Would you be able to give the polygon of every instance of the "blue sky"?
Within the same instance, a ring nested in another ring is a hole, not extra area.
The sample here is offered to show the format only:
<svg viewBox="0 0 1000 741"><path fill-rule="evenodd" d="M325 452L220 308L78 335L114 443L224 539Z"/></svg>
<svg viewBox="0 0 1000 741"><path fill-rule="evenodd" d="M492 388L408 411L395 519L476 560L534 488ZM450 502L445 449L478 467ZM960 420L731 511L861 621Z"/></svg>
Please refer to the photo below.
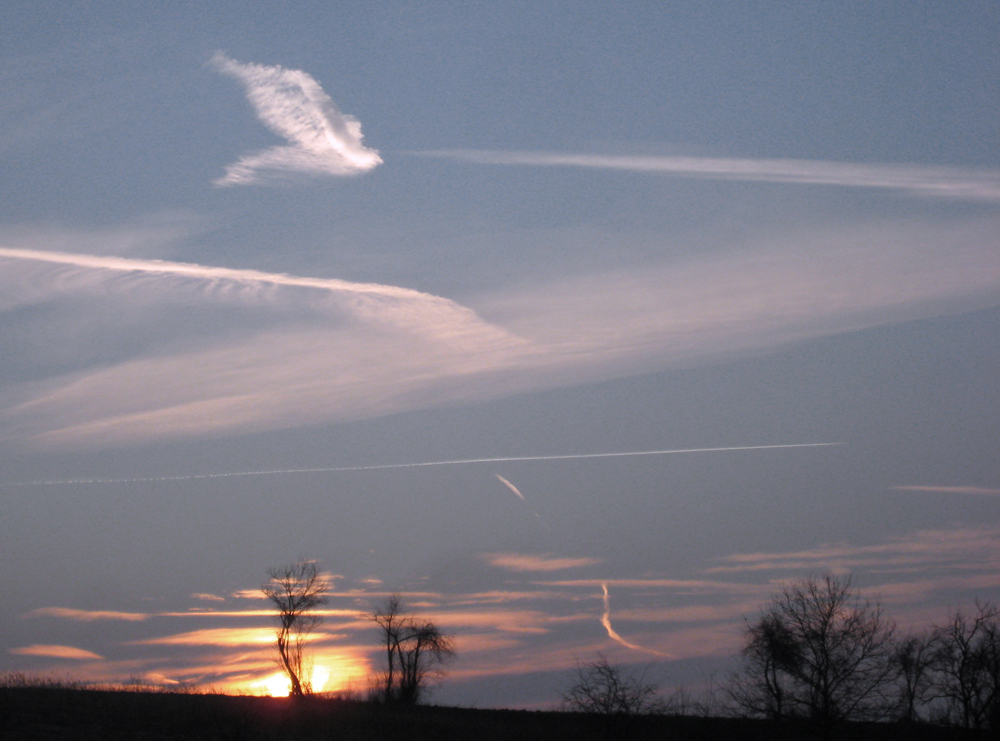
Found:
<svg viewBox="0 0 1000 741"><path fill-rule="evenodd" d="M3 107L0 111L0 545L10 576L0 668L259 688L270 674L268 621L253 593L268 567L310 557L331 575L331 614L316 646L332 687L362 680L376 638L359 616L392 589L459 636L459 657L435 698L442 702L534 706L555 702L575 661L605 650L620 662L642 664L665 685L700 682L738 649L742 620L784 580L829 570L849 571L904 624L922 624L996 591L1000 311L999 13L991 3L775 4L341 4L12 4L1 10ZM715 448L757 448L617 457L571 456ZM391 468L376 466L474 460L479 463Z"/></svg>

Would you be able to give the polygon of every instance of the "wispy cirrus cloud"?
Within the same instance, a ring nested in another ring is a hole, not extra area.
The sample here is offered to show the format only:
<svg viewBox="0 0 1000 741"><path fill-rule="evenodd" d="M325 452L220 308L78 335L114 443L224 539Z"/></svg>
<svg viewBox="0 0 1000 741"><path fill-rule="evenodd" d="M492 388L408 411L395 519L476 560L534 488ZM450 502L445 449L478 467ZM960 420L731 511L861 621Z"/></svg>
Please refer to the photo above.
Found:
<svg viewBox="0 0 1000 741"><path fill-rule="evenodd" d="M7 439L63 447L134 444L163 439L244 433L375 417L430 407L615 378L753 352L801 340L1000 304L1000 228L996 218L982 217L939 223L892 222L842 225L750 237L728 250L583 275L542 278L470 298L465 306L445 297L396 286L154 260L0 247L0 295L6 308L78 300L121 308L142 307L149 314L140 352L109 361L101 358L59 376L8 386L0 397L2 433ZM225 307L228 325L206 321L193 338L187 325L160 339L175 301L209 312ZM140 315L119 311L105 322ZM68 327L66 342L77 336ZM41 344L31 352L50 352Z"/></svg>
<svg viewBox="0 0 1000 741"><path fill-rule="evenodd" d="M57 607L46 607L33 610L26 615L30 617L49 617L67 619L84 622L88 622L108 620L117 620L133 622L143 621L149 618L151 614L130 612L100 610L96 611Z"/></svg>
<svg viewBox="0 0 1000 741"><path fill-rule="evenodd" d="M183 300L269 311L282 318L271 329L166 356L141 357L31 389L28 401L9 410L8 420L29 417L38 420L52 413L63 420L43 434L53 442L89 439L94 442L119 439L126 428L158 437L208 423L217 433L270 417L323 409L316 422L337 407L339 415L366 417L380 405L423 405L417 387L504 368L529 349L529 343L481 319L474 311L445 298L400 287L203 266L195 264L7 248L0 248L0 261L5 261L4 285L10 287L10 302L32 303L59 296L116 295L119 301L144 303ZM397 384L399 371L410 367L408 384ZM454 384L448 393L464 395L461 384ZM113 398L98 401L114 387Z"/></svg>
<svg viewBox="0 0 1000 741"><path fill-rule="evenodd" d="M842 573L865 571L890 584L899 579L901 592L926 591L932 588L942 589L957 585L995 584L1000 563L1000 525L982 525L923 530L888 538L880 542L862 545L850 543L828 544L807 550L776 553L753 553L733 554L720 559L722 564L705 569L707 574L772 573L783 577L827 571ZM910 574L921 574L917 585L907 584ZM987 575L986 583L977 574Z"/></svg>
<svg viewBox="0 0 1000 741"><path fill-rule="evenodd" d="M976 201L1000 201L1000 171L901 164L863 164L815 160L718 158L674 156L620 156L546 152L467 150L425 150L414 154L479 164L511 166L570 167L641 172L710 179L889 189L923 196Z"/></svg>
<svg viewBox="0 0 1000 741"><path fill-rule="evenodd" d="M220 186L260 184L294 175L315 176L341 176L361 173L372 169L383 162L377 151L364 146L360 122L352 116L342 113L313 77L303 71L236 61L218 51L211 60L212 66L220 72L235 78L244 84L248 97L262 123L273 132L289 141L288 146L278 146L241 157L237 162L227 167L225 175L213 182Z"/></svg>
<svg viewBox="0 0 1000 741"><path fill-rule="evenodd" d="M58 659L83 660L103 660L102 656L93 652L73 647L60 645L36 645L10 649L9 653L17 655L42 657Z"/></svg>
<svg viewBox="0 0 1000 741"><path fill-rule="evenodd" d="M587 557L568 558L564 557L555 557L548 555L541 555L492 553L483 555L492 566L512 571L527 572L542 572L557 571L596 565L602 563L604 559Z"/></svg>
<svg viewBox="0 0 1000 741"><path fill-rule="evenodd" d="M994 496L1000 496L1000 488L996 488L969 486L946 486L924 485L901 485L889 487L895 491L938 493L948 495Z"/></svg>

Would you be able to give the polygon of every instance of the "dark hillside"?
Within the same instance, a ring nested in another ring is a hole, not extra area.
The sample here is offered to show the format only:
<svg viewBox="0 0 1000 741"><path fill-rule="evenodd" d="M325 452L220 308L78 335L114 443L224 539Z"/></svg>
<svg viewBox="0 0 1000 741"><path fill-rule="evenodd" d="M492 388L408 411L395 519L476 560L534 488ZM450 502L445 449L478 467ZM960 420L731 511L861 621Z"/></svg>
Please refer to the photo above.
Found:
<svg viewBox="0 0 1000 741"><path fill-rule="evenodd" d="M462 740L483 741L556 741L563 739L578 741L665 739L719 741L789 740L813 738L807 729L741 719L659 716L623 718L609 726L602 718L575 713L469 709L428 706L390 708L359 702L314 697L302 699L196 694L27 687L0 688L0 739L105 740L217 739L223 741L373 740L378 741ZM956 730L918 725L867 724L846 726L837 738L880 741L931 741L969 738Z"/></svg>

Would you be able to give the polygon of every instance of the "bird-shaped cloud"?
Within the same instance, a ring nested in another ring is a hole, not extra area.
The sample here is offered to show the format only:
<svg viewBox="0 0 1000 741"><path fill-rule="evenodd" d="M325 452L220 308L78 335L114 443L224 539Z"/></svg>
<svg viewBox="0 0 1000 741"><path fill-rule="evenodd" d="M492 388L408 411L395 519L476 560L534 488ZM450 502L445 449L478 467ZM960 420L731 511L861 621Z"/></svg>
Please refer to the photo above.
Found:
<svg viewBox="0 0 1000 741"><path fill-rule="evenodd" d="M310 75L302 71L255 64L242 64L217 51L211 62L218 71L236 78L245 85L248 99L254 106L260 119L270 130L290 141L288 146L277 146L244 156L226 168L226 174L213 182L220 186L263 183L296 175L319 176L344 176L369 171L383 162L377 151L363 146L360 122L352 116L341 113L333 101Z"/></svg>

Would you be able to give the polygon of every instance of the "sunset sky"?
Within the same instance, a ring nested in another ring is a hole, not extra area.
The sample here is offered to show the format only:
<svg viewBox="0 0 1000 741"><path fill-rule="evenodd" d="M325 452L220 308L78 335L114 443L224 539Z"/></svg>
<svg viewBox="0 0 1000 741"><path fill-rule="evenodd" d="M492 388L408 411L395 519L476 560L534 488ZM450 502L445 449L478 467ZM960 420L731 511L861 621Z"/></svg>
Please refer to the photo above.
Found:
<svg viewBox="0 0 1000 741"><path fill-rule="evenodd" d="M547 707L557 703L575 664L602 652L665 686L700 686L738 651L744 620L785 581L823 572L848 573L906 629L1000 594L1000 13L996 2L854 3L639 2L83 3L13 0L0 6L0 547L4 566L0 668L103 681L183 682L230 690L275 691L271 619L258 591L268 568L313 559L331 582L326 619L316 642L317 687L364 689L379 638L363 616L390 593L457 636L458 654L433 701L461 705Z"/></svg>

